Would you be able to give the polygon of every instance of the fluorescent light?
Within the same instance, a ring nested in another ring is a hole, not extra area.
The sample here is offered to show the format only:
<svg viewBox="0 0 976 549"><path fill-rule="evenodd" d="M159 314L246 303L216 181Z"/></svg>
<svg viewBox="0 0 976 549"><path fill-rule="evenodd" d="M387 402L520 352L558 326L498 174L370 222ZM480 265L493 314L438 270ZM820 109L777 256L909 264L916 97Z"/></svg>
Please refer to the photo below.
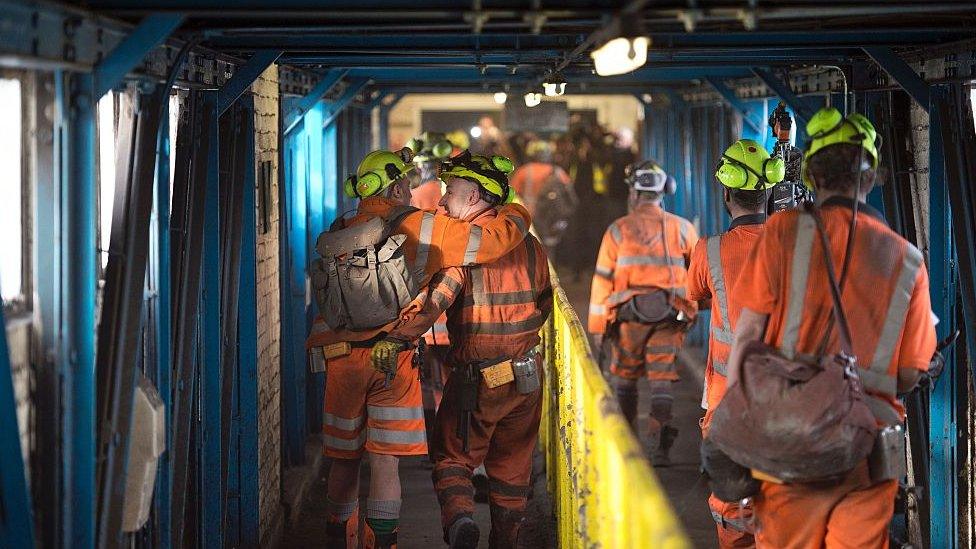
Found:
<svg viewBox="0 0 976 549"><path fill-rule="evenodd" d="M478 126L475 126L471 127L469 132L472 137L472 138L477 139L481 137L482 133L482 129Z"/></svg>
<svg viewBox="0 0 976 549"><path fill-rule="evenodd" d="M565 91L566 83L564 82L544 82L543 86L546 96L555 97L563 95Z"/></svg>
<svg viewBox="0 0 976 549"><path fill-rule="evenodd" d="M539 105L541 102L541 93L529 92L524 95L524 100L527 107L533 107Z"/></svg>
<svg viewBox="0 0 976 549"><path fill-rule="evenodd" d="M496 104L505 104L507 100L507 94L504 92L496 92L493 97Z"/></svg>
<svg viewBox="0 0 976 549"><path fill-rule="evenodd" d="M633 38L619 37L610 40L598 49L591 53L597 74L601 76L617 75L631 72L644 65L647 59L647 51L650 40L646 37L638 36Z"/></svg>

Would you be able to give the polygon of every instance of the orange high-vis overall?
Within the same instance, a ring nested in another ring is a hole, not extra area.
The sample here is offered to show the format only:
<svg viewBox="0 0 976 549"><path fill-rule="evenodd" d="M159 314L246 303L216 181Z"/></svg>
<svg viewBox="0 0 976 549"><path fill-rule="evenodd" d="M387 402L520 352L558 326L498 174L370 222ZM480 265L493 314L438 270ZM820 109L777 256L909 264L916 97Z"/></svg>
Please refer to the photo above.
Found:
<svg viewBox="0 0 976 549"><path fill-rule="evenodd" d="M692 318L698 309L696 303L686 298L687 265L698 238L696 230L690 222L655 205L646 204L637 208L630 214L613 222L604 235L597 261L591 288L588 328L591 333L604 334L609 324L615 321L617 308L636 295L658 288L674 292L674 306ZM650 380L678 380L674 364L675 356L684 339L684 330L674 326L650 326L632 322L622 322L619 327L611 359L611 373L634 380L645 375Z"/></svg>
<svg viewBox="0 0 976 549"><path fill-rule="evenodd" d="M881 424L902 423L905 410L896 398L897 374L902 369L927 370L937 342L930 302L928 277L921 252L885 225L882 215L866 204L861 204L851 260L842 293L867 404ZM771 217L734 288L744 308L769 316L764 341L790 358L814 360L833 313L825 262L813 217L800 211L784 211ZM887 527L893 512L893 499L898 486L895 480L871 483L863 464L850 473L842 484L828 488L800 484L780 485L765 482L754 504L758 521L757 544L761 547L882 547L887 545ZM830 252L837 270L843 263L852 215L852 200L832 199L825 202L822 214L830 242ZM829 355L839 351L837 329L832 330L825 350Z"/></svg>
<svg viewBox="0 0 976 549"><path fill-rule="evenodd" d="M491 389L481 381L477 408L472 415L469 433L469 451L465 454L461 440L455 434L459 411L458 394L451 389L457 382L457 369L449 379L437 417L432 449L435 465L433 477L441 508L442 524L446 530L458 518L472 515L474 508L474 490L470 480L473 470L483 462L488 476L492 528L489 540L489 547L515 547L527 500L533 451L536 443L541 413L541 390L520 395L514 381ZM498 261L473 268L444 270L433 278L419 315L390 332L392 336L408 339L424 331L443 311L447 311L451 345L447 361L453 366L525 356L540 343L539 331L552 311L552 294L547 257L541 244L530 234L520 247ZM496 214L490 210L473 219L473 223L485 223ZM540 357L536 355L540 378L543 368Z"/></svg>
<svg viewBox="0 0 976 549"><path fill-rule="evenodd" d="M517 194L531 215L535 216L535 208L540 195L545 189L548 182L553 179L564 185L568 186L572 183L568 174L560 167L550 163L538 162L529 162L519 167L512 175L510 179L510 184Z"/></svg>
<svg viewBox="0 0 976 549"><path fill-rule="evenodd" d="M354 347L349 355L330 359L325 363L327 381L324 409L325 454L336 457L356 457L363 449L380 454L403 455L423 454L427 452L419 374L411 365L412 351L399 354L397 376L387 385L384 376L375 373L370 364L369 341L393 327L397 322L381 328L359 332L330 330L322 319L317 317L306 343L312 360L322 360L322 353L316 352L318 347L340 342L351 342ZM447 266L459 266L494 260L521 246L530 222L527 212L519 205L510 205L498 209L496 215L486 223L477 225L421 210L408 215L396 229L396 233L408 235L403 247L408 261L414 265L425 265L421 287L427 283L432 275ZM346 223L352 225L390 214L396 204L390 200L372 197L361 200L357 215Z"/></svg>
<svg viewBox="0 0 976 549"><path fill-rule="evenodd" d="M766 216L761 213L737 217L725 233L701 239L694 249L688 273L688 298L695 301L711 300L711 316L703 404L707 411L702 421L702 433L706 436L714 409L725 394L726 388L727 365L737 319L741 310L740 300L734 292L734 282L746 266L745 262L762 233ZM726 503L711 495L707 501L716 524L719 546L723 549L753 547L756 543L748 524L753 512L751 506L743 507L735 503Z"/></svg>

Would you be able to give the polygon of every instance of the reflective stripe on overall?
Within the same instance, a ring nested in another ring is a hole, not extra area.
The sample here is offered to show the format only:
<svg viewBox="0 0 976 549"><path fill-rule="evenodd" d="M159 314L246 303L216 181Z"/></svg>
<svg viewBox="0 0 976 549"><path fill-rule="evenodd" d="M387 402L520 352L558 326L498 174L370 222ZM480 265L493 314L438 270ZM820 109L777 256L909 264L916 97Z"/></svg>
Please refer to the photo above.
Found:
<svg viewBox="0 0 976 549"><path fill-rule="evenodd" d="M721 262L721 234L707 238L706 248L709 272L714 290L713 300L715 299L718 307L721 327L716 325L716 319L712 319L710 330L712 340L731 346L733 342L734 336L729 318L728 296L723 268ZM713 359L713 368L720 375L727 376L727 363Z"/></svg>
<svg viewBox="0 0 976 549"><path fill-rule="evenodd" d="M858 367L858 373L863 385L867 389L893 397L897 390L897 377L887 374L895 346L903 329L917 274L923 263L922 253L912 246L907 246L903 258L895 289L889 301L880 336L876 344L872 360L868 368ZM816 237L816 222L812 216L805 214L797 218L797 230L791 268L790 290L788 296L787 311L780 350L787 358L808 361L816 361L817 357L797 352L797 346L804 309L810 265ZM886 424L901 424L901 418L888 402L865 392L865 401L878 420Z"/></svg>

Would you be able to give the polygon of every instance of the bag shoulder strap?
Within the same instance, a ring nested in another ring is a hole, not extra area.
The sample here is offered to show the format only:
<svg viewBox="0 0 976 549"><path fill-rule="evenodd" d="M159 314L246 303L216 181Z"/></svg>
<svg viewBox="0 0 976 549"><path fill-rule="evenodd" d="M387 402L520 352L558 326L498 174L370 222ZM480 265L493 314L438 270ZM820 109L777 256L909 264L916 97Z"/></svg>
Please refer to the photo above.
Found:
<svg viewBox="0 0 976 549"><path fill-rule="evenodd" d="M819 209L812 205L807 204L806 210L815 220L818 234L825 260L833 305L833 312L835 320L839 328L842 350L851 360L855 358L853 348L851 332L841 300L840 290L836 276L828 238Z"/></svg>
<svg viewBox="0 0 976 549"><path fill-rule="evenodd" d="M412 206L404 205L402 206L397 206L392 209L389 216L386 221L387 234L391 234L396 231L400 224L404 221L406 217L415 212L420 211L418 208Z"/></svg>

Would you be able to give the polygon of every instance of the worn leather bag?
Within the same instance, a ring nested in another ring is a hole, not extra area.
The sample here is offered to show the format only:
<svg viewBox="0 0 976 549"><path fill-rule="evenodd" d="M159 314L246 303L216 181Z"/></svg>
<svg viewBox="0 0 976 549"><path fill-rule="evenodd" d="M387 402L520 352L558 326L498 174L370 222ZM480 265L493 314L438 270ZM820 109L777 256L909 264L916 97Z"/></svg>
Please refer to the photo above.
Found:
<svg viewBox="0 0 976 549"><path fill-rule="evenodd" d="M850 330L841 303L826 235L818 211L810 210L816 221L830 282L834 318L839 331L842 351L813 364L789 359L776 349L757 341L746 347L739 381L730 387L715 411L708 436L712 443L737 463L786 482L817 482L838 480L867 457L871 451L877 434L876 420L865 402L856 362L852 349Z"/></svg>

